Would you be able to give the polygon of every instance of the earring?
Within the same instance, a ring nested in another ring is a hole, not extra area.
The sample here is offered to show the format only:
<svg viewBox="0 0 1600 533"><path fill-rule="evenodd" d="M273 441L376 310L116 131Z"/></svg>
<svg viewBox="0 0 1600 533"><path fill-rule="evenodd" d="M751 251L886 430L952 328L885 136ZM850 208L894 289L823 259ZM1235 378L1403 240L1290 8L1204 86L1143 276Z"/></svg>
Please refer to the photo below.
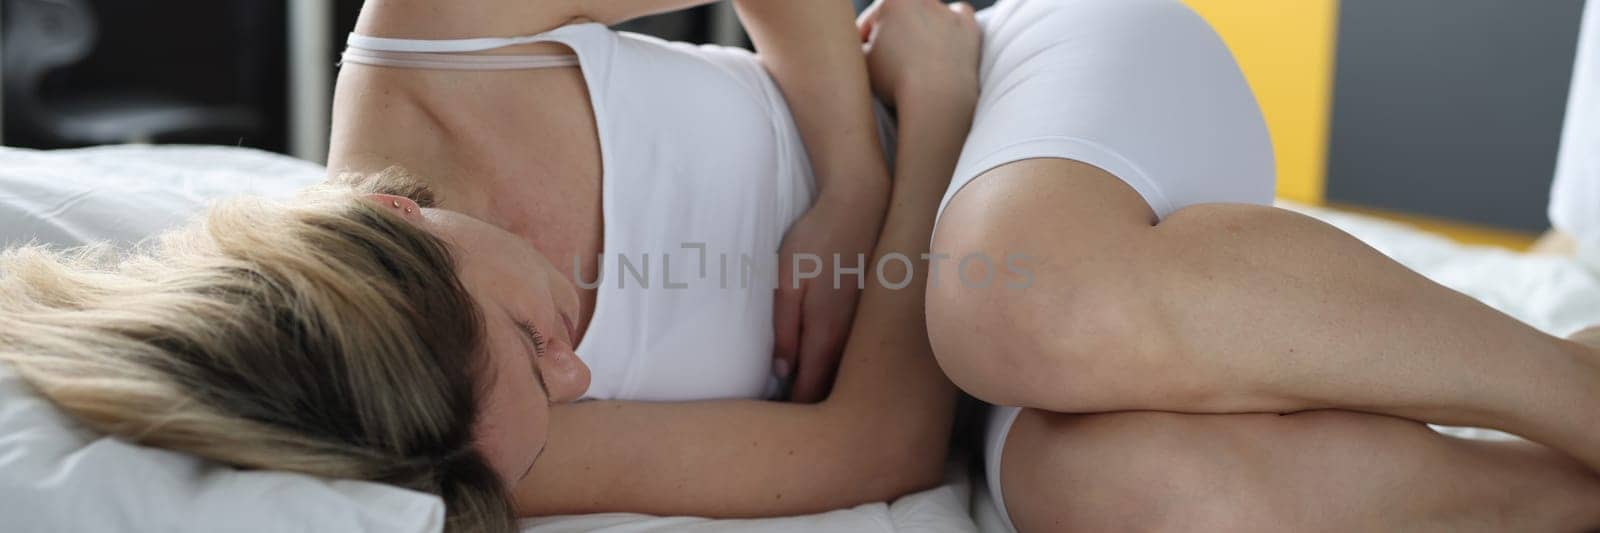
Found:
<svg viewBox="0 0 1600 533"><path fill-rule="evenodd" d="M391 204L393 208L400 208L400 204L397 200L393 200L392 199Z"/></svg>
<svg viewBox="0 0 1600 533"><path fill-rule="evenodd" d="M407 206L404 210L405 214L409 214L413 213L413 208Z"/></svg>

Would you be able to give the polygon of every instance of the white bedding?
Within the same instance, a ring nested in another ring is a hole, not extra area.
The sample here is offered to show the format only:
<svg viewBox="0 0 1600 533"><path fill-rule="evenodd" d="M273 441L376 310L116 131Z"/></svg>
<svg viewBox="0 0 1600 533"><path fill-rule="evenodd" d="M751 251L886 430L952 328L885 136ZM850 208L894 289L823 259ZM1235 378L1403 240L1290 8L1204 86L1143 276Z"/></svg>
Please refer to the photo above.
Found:
<svg viewBox="0 0 1600 533"><path fill-rule="evenodd" d="M321 178L320 167L254 151L224 148L116 148L47 153L0 149L0 245L19 242L18 235L61 244L77 244L98 238L128 243L178 221L213 197L238 192L280 195ZM1355 234L1413 268L1548 332L1562 335L1600 321L1600 280L1571 259L1520 255L1495 249L1466 247L1395 224L1325 210L1296 207ZM690 532L913 531L953 532L999 531L981 485L970 484L966 467L952 466L945 486L896 500L809 516L760 520L715 520L610 514L524 520L524 533L686 531ZM187 517L223 517L234 511L258 518L276 513L302 520L328 503L262 499L262 493L284 492L285 487L237 491L238 500L229 502L212 488L207 499L190 501L183 511ZM0 497L69 483L68 468L9 469L2 439L0 443ZM104 510L110 520L139 516L167 506L136 497L116 497L108 490L72 492L70 503L57 503L57 509L80 512L133 502L140 507ZM177 484L169 494L193 494L208 477L225 476L229 470L215 466L172 474L165 482ZM134 494L162 494L146 473L130 472L121 487ZM435 509L414 506L418 500L394 501L392 491L382 491L391 499L386 508L409 508L436 522ZM361 485L327 489L359 500ZM15 475L51 473L33 485ZM68 447L45 455L69 459L75 451ZM101 469L88 475L115 479L119 473ZM144 465L173 460L158 451ZM85 440L76 445L87 451L95 441ZM102 443L99 448L139 451ZM195 469L201 466L187 463L179 468ZM175 522L145 520L152 524Z"/></svg>
<svg viewBox="0 0 1600 533"><path fill-rule="evenodd" d="M228 195L247 194L283 197L322 178L323 168L307 162L255 150L209 146L156 147L140 146L114 146L79 150L35 151L0 147L0 248L30 241L69 246L105 240L124 246L180 223L214 199Z"/></svg>

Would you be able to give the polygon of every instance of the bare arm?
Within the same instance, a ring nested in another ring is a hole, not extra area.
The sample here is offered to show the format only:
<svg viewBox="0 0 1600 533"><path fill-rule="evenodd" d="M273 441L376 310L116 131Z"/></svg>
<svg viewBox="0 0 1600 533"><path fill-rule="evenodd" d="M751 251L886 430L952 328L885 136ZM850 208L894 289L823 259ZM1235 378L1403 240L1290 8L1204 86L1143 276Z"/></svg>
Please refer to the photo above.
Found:
<svg viewBox="0 0 1600 533"><path fill-rule="evenodd" d="M902 262L889 261L884 276L893 283L905 277L911 285L896 291L873 282L865 289L832 397L818 404L735 401L673 403L593 402L553 408L550 443L531 475L516 487L517 511L523 516L614 511L722 517L778 516L813 512L890 499L937 483L942 472L955 395L930 353L923 314L925 267L919 257L926 252L939 199L950 176L968 124L960 109L940 103L902 105L901 160L887 220L878 240L877 256L899 253L916 261L914 277L908 277Z"/></svg>
<svg viewBox="0 0 1600 533"><path fill-rule="evenodd" d="M942 472L955 394L932 357L923 316L925 267L919 256L927 251L938 202L951 175L971 117L975 92L945 91L908 93L899 97L902 134L897 148L900 156L886 222L877 240L876 255L902 254L914 261L914 272L905 271L903 262L888 261L884 277L892 283L904 278L911 284L897 291L873 282L865 289L832 396L822 403L806 405L755 401L721 401L676 403L594 402L554 408L548 448L530 476L515 488L519 515L537 515L613 511L722 517L750 517L801 514L890 499L937 483Z"/></svg>
<svg viewBox="0 0 1600 533"><path fill-rule="evenodd" d="M781 88L806 145L820 189L825 198L836 196L870 197L880 209L888 194L888 171L878 144L867 69L851 2L847 0L738 0L734 3L757 48L762 62Z"/></svg>
<svg viewBox="0 0 1600 533"><path fill-rule="evenodd" d="M853 22L854 10L849 0L737 0L733 1L756 46L761 62L780 88L805 145L819 191L814 206L789 229L779 254L779 283L774 304L775 357L793 372L792 400L811 403L827 396L847 338L858 295L853 276L835 277L835 257L841 266L855 263L857 255L871 256L877 228L882 224L889 188L888 171L878 140L866 62L861 51L860 32ZM797 253L823 258L819 277L801 280L794 270Z"/></svg>

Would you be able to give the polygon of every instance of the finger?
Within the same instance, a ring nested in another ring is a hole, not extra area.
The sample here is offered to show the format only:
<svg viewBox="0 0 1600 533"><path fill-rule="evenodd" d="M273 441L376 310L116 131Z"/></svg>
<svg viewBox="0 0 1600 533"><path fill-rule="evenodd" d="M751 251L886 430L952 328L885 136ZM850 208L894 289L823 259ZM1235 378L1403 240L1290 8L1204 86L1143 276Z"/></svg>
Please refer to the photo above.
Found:
<svg viewBox="0 0 1600 533"><path fill-rule="evenodd" d="M791 400L800 403L814 403L826 399L832 387L840 354L840 329L827 321L831 317L824 313L818 313L808 317L802 328L799 356L799 364L791 391Z"/></svg>
<svg viewBox="0 0 1600 533"><path fill-rule="evenodd" d="M859 15L856 23L858 29L860 40L865 43L869 41L873 30L876 26L882 2L880 0L873 3L869 6Z"/></svg>
<svg viewBox="0 0 1600 533"><path fill-rule="evenodd" d="M803 334L799 364L791 390L790 400L799 403L815 403L825 399L832 384L833 367L822 346L821 334L813 336Z"/></svg>
<svg viewBox="0 0 1600 533"><path fill-rule="evenodd" d="M788 288L787 281L782 281L780 274L781 287L774 292L774 372L780 380L788 379L796 367L800 345L800 334L803 300L803 291Z"/></svg>

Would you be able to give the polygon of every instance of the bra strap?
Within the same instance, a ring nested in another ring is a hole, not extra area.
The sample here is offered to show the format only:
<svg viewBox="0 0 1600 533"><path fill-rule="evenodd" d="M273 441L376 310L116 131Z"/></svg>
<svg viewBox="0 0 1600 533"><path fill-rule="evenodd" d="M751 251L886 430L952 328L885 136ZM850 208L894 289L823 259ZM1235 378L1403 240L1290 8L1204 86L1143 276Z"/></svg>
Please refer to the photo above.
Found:
<svg viewBox="0 0 1600 533"><path fill-rule="evenodd" d="M398 39L367 36L351 33L346 43L350 47L386 52L429 53L459 53L478 52L519 45L549 41L547 37L539 35L504 38L481 38L442 40Z"/></svg>
<svg viewBox="0 0 1600 533"><path fill-rule="evenodd" d="M381 38L350 34L348 46L342 57L344 63L397 68L475 71L495 71L571 67L580 65L576 55L481 55L472 53L549 40L541 36L447 40L422 40Z"/></svg>
<svg viewBox="0 0 1600 533"><path fill-rule="evenodd" d="M344 63L359 64L382 67L441 70L488 71L518 70L571 67L580 65L576 55L485 55L442 53L417 53L376 51L352 47L346 50L342 57Z"/></svg>

